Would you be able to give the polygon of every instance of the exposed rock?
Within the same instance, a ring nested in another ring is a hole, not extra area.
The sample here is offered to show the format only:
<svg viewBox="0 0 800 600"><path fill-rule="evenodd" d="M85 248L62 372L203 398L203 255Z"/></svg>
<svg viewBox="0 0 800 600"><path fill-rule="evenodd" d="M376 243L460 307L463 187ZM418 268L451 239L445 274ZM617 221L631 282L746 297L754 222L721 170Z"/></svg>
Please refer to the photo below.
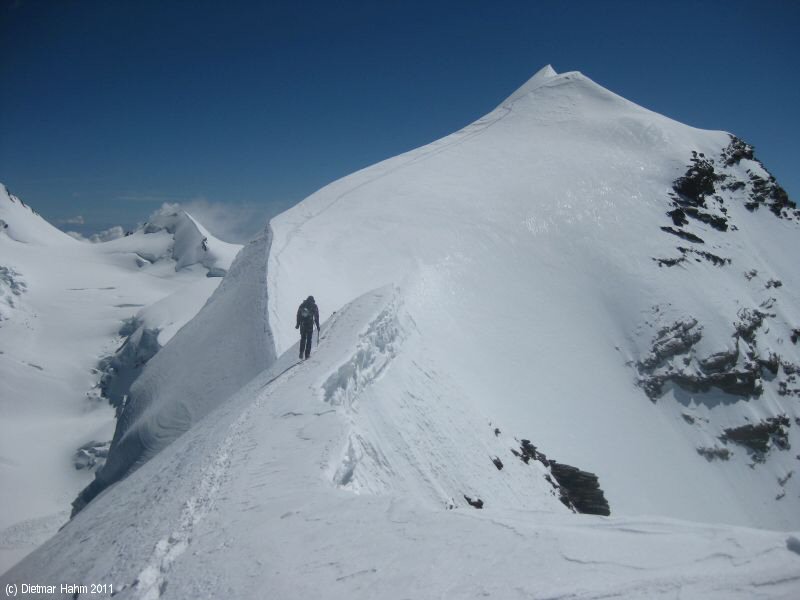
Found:
<svg viewBox="0 0 800 600"><path fill-rule="evenodd" d="M775 316L755 309L741 309L738 314L740 319L734 326L735 345L733 349L715 353L699 360L695 357L693 347L701 338L701 328L694 319L684 319L660 330L653 342L651 351L636 364L639 374L638 383L653 402L662 396L664 385L670 382L686 390L697 393L717 388L729 394L748 397L757 397L763 393L761 374L766 371L774 377L783 363L777 354L770 352L765 356L761 356L756 345L755 332L763 323L765 318Z"/></svg>
<svg viewBox="0 0 800 600"><path fill-rule="evenodd" d="M492 461L498 470L502 470L504 466L500 458L496 456L492 458Z"/></svg>
<svg viewBox="0 0 800 600"><path fill-rule="evenodd" d="M772 309L777 301L777 299L773 297L771 297L759 303L759 307L765 310L769 310Z"/></svg>
<svg viewBox="0 0 800 600"><path fill-rule="evenodd" d="M752 269L749 271L745 272L744 277L749 281L751 280L758 275L758 271L756 269Z"/></svg>
<svg viewBox="0 0 800 600"><path fill-rule="evenodd" d="M782 286L782 281L781 281L777 279L769 279L766 284L766 288L778 288Z"/></svg>
<svg viewBox="0 0 800 600"><path fill-rule="evenodd" d="M743 159L754 160L754 147L735 136L731 135L731 140L729 144L722 152L722 157L725 165L729 167L739 163Z"/></svg>
<svg viewBox="0 0 800 600"><path fill-rule="evenodd" d="M778 382L778 394L781 396L795 396L800 397L800 388L792 388L788 387L789 382L794 382L794 378L791 378L787 381L782 381Z"/></svg>
<svg viewBox="0 0 800 600"><path fill-rule="evenodd" d="M683 210L679 207L671 211L666 214L671 217L675 226L678 227L688 224L688 220Z"/></svg>
<svg viewBox="0 0 800 600"><path fill-rule="evenodd" d="M660 267L664 266L671 267L686 262L686 256L680 256L682 257L675 258L663 259L659 259L653 258L653 260L657 262Z"/></svg>
<svg viewBox="0 0 800 600"><path fill-rule="evenodd" d="M739 180L737 180L730 183L722 185L722 189L734 192L746 188L746 182Z"/></svg>
<svg viewBox="0 0 800 600"><path fill-rule="evenodd" d="M602 515L606 516L610 515L610 507L599 484L598 478L595 474L581 470L572 466L551 461L551 471L561 488L562 502L567 501L579 513Z"/></svg>
<svg viewBox="0 0 800 600"><path fill-rule="evenodd" d="M784 414L776 417L766 419L756 424L747 424L739 427L726 429L720 438L724 443L730 441L744 446L757 455L763 456L770 450L770 441L781 450L788 450L790 446L788 440L788 429L791 424L788 418Z"/></svg>
<svg viewBox="0 0 800 600"><path fill-rule="evenodd" d="M737 165L743 160L753 161L762 169L766 177L754 173L747 169L749 180L745 182L737 178L723 186L724 189L735 192L750 187L750 193L744 206L753 212L761 206L767 206L776 216L784 218L799 218L800 214L795 203L789 199L788 195L762 163L755 156L753 146L732 135L729 145L721 152L722 163L727 167Z"/></svg>
<svg viewBox="0 0 800 600"><path fill-rule="evenodd" d="M681 415L685 422L689 424L694 424L696 421L694 417L684 412Z"/></svg>
<svg viewBox="0 0 800 600"><path fill-rule="evenodd" d="M724 266L732 263L731 259L718 256L712 253L691 248L681 247L676 248L682 253L682 257L672 258L653 258L659 265L659 267L665 266L670 267L686 262L689 255L694 255L696 263L704 260L711 263L715 266Z"/></svg>
<svg viewBox="0 0 800 600"><path fill-rule="evenodd" d="M698 361L701 368L708 373L720 373L730 369L737 363L739 356L739 350L737 345L734 349L719 352L712 354L705 358Z"/></svg>
<svg viewBox="0 0 800 600"><path fill-rule="evenodd" d="M738 311L737 315L740 319L735 325L736 335L751 343L754 341L754 336L756 331L763 323L765 317L770 316L774 317L774 315L770 315L756 309L751 309L743 308Z"/></svg>
<svg viewBox="0 0 800 600"><path fill-rule="evenodd" d="M758 373L747 370L732 370L727 372L696 375L685 373L673 373L663 378L663 382L670 381L683 388L696 393L710 391L713 386L729 394L750 397L759 396L763 391Z"/></svg>
<svg viewBox="0 0 800 600"><path fill-rule="evenodd" d="M772 175L762 165L760 166L768 173L767 179L748 171L751 186L750 201L745 204L748 209L752 211L763 205L767 206L772 213L779 217L786 217L790 216L790 210L796 216L796 203L790 200L785 190L780 186Z"/></svg>
<svg viewBox="0 0 800 600"><path fill-rule="evenodd" d="M791 334L790 338L793 344L797 343L798 339L800 339L800 328L793 328L791 332Z"/></svg>
<svg viewBox="0 0 800 600"><path fill-rule="evenodd" d="M688 254L693 254L702 258L716 266L723 266L732 262L730 258L724 258L709 252L692 248L678 247L678 250L685 256Z"/></svg>
<svg viewBox="0 0 800 600"><path fill-rule="evenodd" d="M474 499L466 495L463 495L464 499L468 502L467 503L477 509L482 509L484 504L482 500L478 498Z"/></svg>
<svg viewBox="0 0 800 600"><path fill-rule="evenodd" d="M640 369L651 370L672 357L687 351L702 338L702 327L697 327L698 321L692 317L674 322L671 326L662 328L658 332L648 356L639 363Z"/></svg>
<svg viewBox="0 0 800 600"><path fill-rule="evenodd" d="M764 370L768 371L770 373L774 376L777 375L781 364L780 358L777 354L770 352L766 358L761 357L757 357L756 360L757 364Z"/></svg>
<svg viewBox="0 0 800 600"><path fill-rule="evenodd" d="M715 183L722 178L715 172L713 160L705 158L704 154L693 151L690 165L685 174L674 182L673 188L681 198L682 203L695 206L704 206L706 196L714 194L715 190Z"/></svg>
<svg viewBox="0 0 800 600"><path fill-rule="evenodd" d="M687 206L683 208L686 215L705 223L720 231L728 231L728 221L726 217L712 214L691 206Z"/></svg>
<svg viewBox="0 0 800 600"><path fill-rule="evenodd" d="M529 440L524 439L520 441L520 451L512 449L512 453L528 465L531 459L536 460L549 469L552 476L546 475L545 479L558 491L560 501L566 506L576 512L589 514L610 515L610 509L596 475L566 464L558 463L554 460L549 460L545 454L540 452Z"/></svg>
<svg viewBox="0 0 800 600"><path fill-rule="evenodd" d="M713 447L699 447L696 449L698 453L710 462L717 459L728 460L732 454L727 448L715 446Z"/></svg>
<svg viewBox="0 0 800 600"><path fill-rule="evenodd" d="M682 230L678 230L671 227L666 227L662 226L660 230L670 233L688 241L695 243L704 243L704 240L694 234Z"/></svg>

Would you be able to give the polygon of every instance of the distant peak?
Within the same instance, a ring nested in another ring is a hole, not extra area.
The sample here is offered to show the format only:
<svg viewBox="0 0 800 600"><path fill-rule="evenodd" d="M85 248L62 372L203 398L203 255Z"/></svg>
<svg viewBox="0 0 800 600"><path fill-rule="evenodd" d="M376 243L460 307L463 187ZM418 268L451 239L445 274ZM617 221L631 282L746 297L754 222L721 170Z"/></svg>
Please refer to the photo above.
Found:
<svg viewBox="0 0 800 600"><path fill-rule="evenodd" d="M539 87L548 80L554 77L558 76L558 74L549 63L548 64L535 73L528 81L519 88L501 104L501 106L510 104Z"/></svg>

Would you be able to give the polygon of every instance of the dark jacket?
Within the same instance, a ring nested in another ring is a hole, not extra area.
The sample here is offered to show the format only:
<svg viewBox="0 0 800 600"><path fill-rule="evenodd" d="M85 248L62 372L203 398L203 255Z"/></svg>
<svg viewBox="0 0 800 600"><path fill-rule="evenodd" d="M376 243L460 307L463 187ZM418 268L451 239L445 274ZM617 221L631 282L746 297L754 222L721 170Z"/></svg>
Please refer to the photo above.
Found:
<svg viewBox="0 0 800 600"><path fill-rule="evenodd" d="M319 313L318 308L313 298L309 297L298 307L297 315L296 328L303 327L312 327L315 323L318 330L319 328ZM306 322L302 320L300 314L303 307L308 307L312 314L314 320L310 319Z"/></svg>

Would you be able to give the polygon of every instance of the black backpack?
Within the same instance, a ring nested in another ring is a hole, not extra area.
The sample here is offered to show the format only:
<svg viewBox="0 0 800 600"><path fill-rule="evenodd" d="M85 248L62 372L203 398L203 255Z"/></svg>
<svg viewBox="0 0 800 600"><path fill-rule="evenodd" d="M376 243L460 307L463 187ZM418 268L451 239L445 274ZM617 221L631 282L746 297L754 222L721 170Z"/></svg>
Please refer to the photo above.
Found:
<svg viewBox="0 0 800 600"><path fill-rule="evenodd" d="M309 306L304 304L300 306L299 314L300 320L307 323L313 318L313 310Z"/></svg>

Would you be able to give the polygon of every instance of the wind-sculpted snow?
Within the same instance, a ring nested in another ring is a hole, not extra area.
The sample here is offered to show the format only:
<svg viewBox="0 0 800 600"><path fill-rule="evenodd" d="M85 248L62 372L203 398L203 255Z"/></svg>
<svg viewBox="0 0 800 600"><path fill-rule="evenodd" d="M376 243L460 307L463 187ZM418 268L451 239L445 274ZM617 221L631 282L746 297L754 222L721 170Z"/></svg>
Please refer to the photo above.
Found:
<svg viewBox="0 0 800 600"><path fill-rule="evenodd" d="M164 448L276 359L270 328L266 320L266 261L271 237L268 230L264 235L249 244L240 252L223 282L196 316L151 359L132 386L118 422L108 459L90 486L85 489L74 503L76 512L101 491L124 476L131 468L146 461Z"/></svg>
<svg viewBox="0 0 800 600"><path fill-rule="evenodd" d="M354 401L363 389L378 378L396 353L400 335L395 313L397 307L393 306L378 316L376 320L370 324L367 330L362 336L354 355L323 383L324 400L336 406L345 406L349 409L353 408Z"/></svg>
<svg viewBox="0 0 800 600"><path fill-rule="evenodd" d="M0 585L86 583L101 581L113 585L115 599L262 598L398 599L403 598L587 598L610 597L735 599L790 597L798 584L796 536L734 527L702 525L662 518L608 518L572 515L555 498L532 511L497 508L487 501L480 512L461 500L458 506L426 505L413 496L344 493L331 484L325 468L337 449L346 445L354 426L352 411L391 393L391 402L406 392L399 384L404 354L418 359L419 340L406 307L395 305L396 291L385 288L360 296L323 324L321 342L308 361L296 362L296 345L244 387L142 467L91 503L53 538L0 578ZM407 337L379 378L362 388L352 409L325 403L322 385L357 353L377 323L386 323L389 314ZM443 380L441 373L428 369L419 380ZM519 462L518 472L530 472L529 466ZM405 429L409 423L395 422L396 429Z"/></svg>

